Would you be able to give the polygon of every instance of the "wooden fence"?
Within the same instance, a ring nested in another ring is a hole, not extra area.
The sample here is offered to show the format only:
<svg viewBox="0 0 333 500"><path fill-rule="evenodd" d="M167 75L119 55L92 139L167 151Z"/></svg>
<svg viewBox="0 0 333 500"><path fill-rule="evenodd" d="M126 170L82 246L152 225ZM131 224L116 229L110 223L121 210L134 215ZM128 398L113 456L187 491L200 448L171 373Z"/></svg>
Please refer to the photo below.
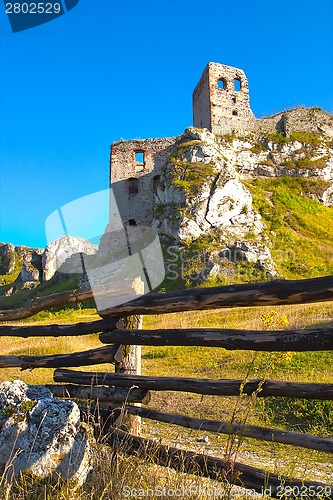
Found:
<svg viewBox="0 0 333 500"><path fill-rule="evenodd" d="M232 463L222 459L162 445L138 436L139 416L193 429L292 445L333 454L333 440L307 434L264 427L203 419L153 410L141 405L149 402L149 391L182 391L208 395L236 396L241 393L258 397L275 396L327 400L333 400L333 384L287 382L264 379L246 380L219 380L173 377L159 377L141 376L138 367L139 346L200 346L221 347L232 350L277 351L319 351L333 349L333 328L278 331L253 331L209 328L140 330L140 315L169 313L194 310L204 310L231 307L267 306L307 303L333 300L333 276L296 281L277 280L266 283L197 289L162 294L152 293L101 312L101 320L70 325L24 326L0 325L0 336L31 337L48 336L52 337L85 335L97 333L104 346L84 352L46 356L0 356L0 367L17 367L28 369L40 367L55 368L54 383L46 385L56 397L89 400L98 407L99 414L106 422L121 403L122 412L132 416L131 433L116 427L115 420L103 437L103 441L122 451L162 465L252 489L259 492L266 491L273 497L287 496L291 498L310 498L333 498L333 485L286 477L236 462ZM107 297L140 293L137 282L125 281L110 288L103 286L96 290L75 290L38 298L22 309L0 311L0 321L5 322L21 320L47 308L91 300L97 297ZM65 368L92 365L101 363L114 363L116 373L72 371Z"/></svg>

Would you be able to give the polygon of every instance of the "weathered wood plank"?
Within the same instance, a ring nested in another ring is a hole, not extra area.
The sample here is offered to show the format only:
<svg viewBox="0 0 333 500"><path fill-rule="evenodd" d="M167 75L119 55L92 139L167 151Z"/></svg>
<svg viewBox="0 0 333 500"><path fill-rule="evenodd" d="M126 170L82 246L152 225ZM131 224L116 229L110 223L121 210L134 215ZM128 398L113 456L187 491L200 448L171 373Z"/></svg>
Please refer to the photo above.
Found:
<svg viewBox="0 0 333 500"><path fill-rule="evenodd" d="M160 314L190 310L204 310L229 307L264 306L318 302L333 300L333 276L299 280L274 280L269 282L224 286L226 287L200 288L163 294L157 293L147 294L130 302L126 302L103 312L99 312L102 317L109 317L148 314ZM15 310L0 310L0 320L4 321L15 320L26 318L44 309L67 304L87 301L97 297L97 290L94 289L94 297L91 290L74 290L44 297L37 297L26 307ZM124 291L124 283L119 283L110 290L106 287L101 287L99 296L126 295ZM127 286L133 292L131 284Z"/></svg>
<svg viewBox="0 0 333 500"><path fill-rule="evenodd" d="M160 329L135 331L127 330L117 330L102 333L99 338L104 343L115 343L122 342L130 344L134 344L156 346L197 346L220 347L230 350L280 351L320 351L333 349L333 328L273 331L221 329L195 328L197 329Z"/></svg>
<svg viewBox="0 0 333 500"><path fill-rule="evenodd" d="M117 318L111 318L90 322L65 325L60 325L56 324L39 326L37 325L30 325L26 326L18 325L12 326L8 325L4 326L0 326L0 336L29 338L27 337L39 337L43 336L48 337L73 336L94 334L112 330L116 327L117 322Z"/></svg>
<svg viewBox="0 0 333 500"><path fill-rule="evenodd" d="M275 280L263 283L253 283L210 288L197 288L183 291L164 293L166 294L154 293L143 296L130 303L125 303L109 310L99 312L102 317L108 317L116 315L125 316L133 314L160 314L196 310L204 310L231 307L266 306L307 303L333 300L333 276L301 280Z"/></svg>
<svg viewBox="0 0 333 500"><path fill-rule="evenodd" d="M57 369L54 373L54 382L61 382L94 385L107 385L119 387L137 387L143 390L168 391L179 391L210 395L214 395L235 396L240 394L240 388L244 394L251 395L255 392L258 397L277 396L295 398L329 400L333 400L333 384L290 382L260 379L249 380L244 384L244 380L229 380L225 379L219 380L175 377L157 377L114 374L102 372L82 372L63 369Z"/></svg>
<svg viewBox="0 0 333 500"><path fill-rule="evenodd" d="M89 350L84 352L77 352L69 354L59 354L44 356L28 356L24 355L16 356L0 356L0 368L7 368L18 367L22 370L38 368L78 367L82 366L109 363L115 363L119 360L118 356L119 346L115 345L107 348L103 347Z"/></svg>
<svg viewBox="0 0 333 500"><path fill-rule="evenodd" d="M175 469L179 471L206 477L223 482L227 481L231 484L254 490L259 493L265 493L274 498L282 497L286 487L291 487L287 498L300 498L300 492L309 489L309 497L304 496L301 498L311 498L311 491L313 499L319 497L320 493L325 491L329 494L324 498L333 499L333 486L324 483L299 479L293 479L279 474L269 473L261 469L236 462L227 462L220 458L159 444L152 440L133 436L118 429L111 429L103 438L103 442L109 444L115 450L142 458L148 462Z"/></svg>
<svg viewBox="0 0 333 500"><path fill-rule="evenodd" d="M88 400L97 400L97 407L100 403L109 402L121 403L125 402L134 403L142 403L147 404L150 400L150 396L149 392L138 389L132 389L105 387L66 385L46 384L46 387L53 393L54 397L61 398L72 398Z"/></svg>
<svg viewBox="0 0 333 500"><path fill-rule="evenodd" d="M125 279L123 281L109 285L103 285L99 287L94 287L94 293L90 288L82 289L78 289L47 295L49 296L36 297L26 306L18 309L10 310L0 310L0 321L12 321L27 318L43 310L55 307L89 301L98 299L114 297L134 297L133 286L137 280Z"/></svg>
<svg viewBox="0 0 333 500"><path fill-rule="evenodd" d="M138 415L142 417L197 430L217 433L229 435L236 435L255 439L265 441L281 443L329 453L333 453L333 439L324 438L309 434L251 425L247 424L243 425L238 423L222 422L213 420L192 418L183 415L167 413L147 408L125 405L127 406L121 406L121 410L129 413L133 415ZM110 404L108 408L111 411L120 407L114 404Z"/></svg>
<svg viewBox="0 0 333 500"><path fill-rule="evenodd" d="M68 325L20 326L0 326L0 336L12 336L26 338L30 337L49 336L53 337L85 335L104 332L99 336L102 343L113 344L120 343L132 345L152 345L157 346L168 345L221 347L232 350L236 349L262 351L320 351L333 349L333 328L273 331L221 329L186 329L124 330L126 329L114 330L119 323L117 317L91 322Z"/></svg>

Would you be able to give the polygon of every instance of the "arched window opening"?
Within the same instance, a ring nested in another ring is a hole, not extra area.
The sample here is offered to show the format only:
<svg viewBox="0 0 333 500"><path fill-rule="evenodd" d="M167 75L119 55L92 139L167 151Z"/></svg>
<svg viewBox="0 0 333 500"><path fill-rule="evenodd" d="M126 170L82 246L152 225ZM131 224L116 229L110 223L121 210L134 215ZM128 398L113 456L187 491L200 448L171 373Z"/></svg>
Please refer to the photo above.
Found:
<svg viewBox="0 0 333 500"><path fill-rule="evenodd" d="M155 194L157 193L157 189L159 185L160 177L159 175L155 175L153 178L153 193Z"/></svg>
<svg viewBox="0 0 333 500"><path fill-rule="evenodd" d="M236 104L236 97L233 97L231 101L232 101L233 104Z"/></svg>
<svg viewBox="0 0 333 500"><path fill-rule="evenodd" d="M239 92L241 88L241 80L239 78L235 78L234 81L234 90L237 92Z"/></svg>
<svg viewBox="0 0 333 500"><path fill-rule="evenodd" d="M220 78L218 81L217 85L219 89L225 90L227 88L227 84L225 79L224 78Z"/></svg>
<svg viewBox="0 0 333 500"><path fill-rule="evenodd" d="M138 179L136 178L129 178L128 181L128 194L130 195L134 195L138 193Z"/></svg>

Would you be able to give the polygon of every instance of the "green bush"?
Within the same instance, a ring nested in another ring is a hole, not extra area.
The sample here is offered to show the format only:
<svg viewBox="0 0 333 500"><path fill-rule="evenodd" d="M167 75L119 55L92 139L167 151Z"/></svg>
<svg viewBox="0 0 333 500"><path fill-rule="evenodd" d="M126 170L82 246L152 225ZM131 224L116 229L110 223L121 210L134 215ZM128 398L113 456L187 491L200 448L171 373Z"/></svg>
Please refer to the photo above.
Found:
<svg viewBox="0 0 333 500"><path fill-rule="evenodd" d="M315 146L320 145L321 141L320 135L312 133L300 132L293 131L290 135L290 140L293 141L297 141L302 143L303 144L307 144Z"/></svg>
<svg viewBox="0 0 333 500"><path fill-rule="evenodd" d="M289 142L290 142L290 140L286 135L284 132L276 132L269 134L266 136L267 140L271 141L278 144L285 144Z"/></svg>
<svg viewBox="0 0 333 500"><path fill-rule="evenodd" d="M262 144L261 142L256 142L254 146L251 147L250 151L254 153L259 153L263 151L267 151L267 147Z"/></svg>

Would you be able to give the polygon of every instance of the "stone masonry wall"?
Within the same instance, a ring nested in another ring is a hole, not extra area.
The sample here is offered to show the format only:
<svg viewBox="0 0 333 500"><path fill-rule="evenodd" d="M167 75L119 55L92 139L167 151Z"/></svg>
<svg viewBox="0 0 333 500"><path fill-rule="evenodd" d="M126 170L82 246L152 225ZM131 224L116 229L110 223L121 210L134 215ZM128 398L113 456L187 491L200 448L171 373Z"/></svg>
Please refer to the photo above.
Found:
<svg viewBox="0 0 333 500"><path fill-rule="evenodd" d="M210 62L205 69L203 74L193 93L193 104L194 126L200 128L207 128L216 135L223 135L234 131L239 133L248 131L253 128L255 121L254 116L250 108L249 99L249 91L248 82L244 72L240 69L216 63Z"/></svg>
<svg viewBox="0 0 333 500"><path fill-rule="evenodd" d="M272 116L263 118L256 120L254 131L262 135L274 132L284 132L288 137L292 131L311 133L316 133L320 132L333 137L333 116L319 108L310 108L298 107Z"/></svg>
<svg viewBox="0 0 333 500"><path fill-rule="evenodd" d="M113 143L111 148L110 163L110 181L122 219L124 224L137 225L149 225L153 218L153 211L155 195L161 169L167 157L173 149L175 144L176 138L163 138L159 139L133 140Z"/></svg>

